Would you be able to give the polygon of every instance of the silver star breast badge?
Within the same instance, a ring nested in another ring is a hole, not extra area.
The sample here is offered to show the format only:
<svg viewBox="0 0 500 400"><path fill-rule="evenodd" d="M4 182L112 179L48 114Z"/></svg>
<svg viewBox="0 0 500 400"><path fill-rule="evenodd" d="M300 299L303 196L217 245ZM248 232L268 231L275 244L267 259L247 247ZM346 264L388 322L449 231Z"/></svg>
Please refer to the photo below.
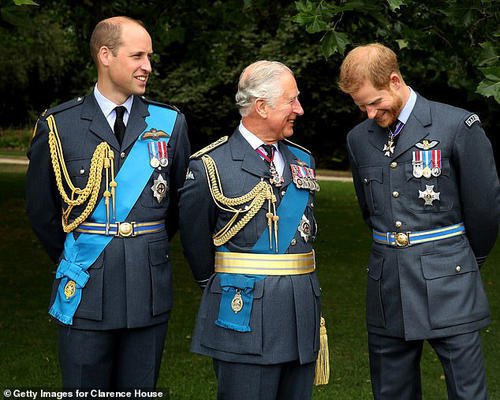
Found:
<svg viewBox="0 0 500 400"><path fill-rule="evenodd" d="M158 203L162 203L161 202L166 196L168 188L167 183L167 181L163 178L164 177L160 174L157 179L154 180L154 183L151 189L153 192L154 197L157 199Z"/></svg>
<svg viewBox="0 0 500 400"><path fill-rule="evenodd" d="M424 191L420 191L419 189L419 198L424 200L425 201L424 205L433 205L433 201L436 200L440 200L440 192L434 192L433 187L434 189L434 185L426 185L426 190Z"/></svg>
<svg viewBox="0 0 500 400"><path fill-rule="evenodd" d="M298 231L299 231L301 236L304 240L307 243L311 233L311 228L310 221L305 217L307 216L303 215L299 224Z"/></svg>

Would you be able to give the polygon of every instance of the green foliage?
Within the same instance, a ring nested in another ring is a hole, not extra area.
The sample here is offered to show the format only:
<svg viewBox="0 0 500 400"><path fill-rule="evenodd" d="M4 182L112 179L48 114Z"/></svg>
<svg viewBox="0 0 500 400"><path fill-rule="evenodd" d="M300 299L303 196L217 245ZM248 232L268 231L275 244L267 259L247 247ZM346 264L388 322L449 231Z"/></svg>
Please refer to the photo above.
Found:
<svg viewBox="0 0 500 400"><path fill-rule="evenodd" d="M88 93L95 83L96 71L90 58L88 44L93 28L99 20L115 15L126 15L142 20L153 38L153 68L146 95L153 99L178 106L187 118L194 151L221 136L230 134L237 125L240 118L234 103L238 77L245 66L259 59L280 60L295 72L305 113L297 122L294 140L312 150L319 165L325 168L346 169L345 134L364 117L349 98L336 88L338 70L344 54L353 46L372 41L381 41L398 50L401 66L408 83L421 94L433 100L447 102L478 113L487 132L493 132L496 121L498 90L498 74L490 68L498 68L498 12L493 1L469 0L430 0L424 3L413 0L346 0L338 1L300 0L295 3L287 0L214 0L117 0L110 2L91 0L76 2L68 0L37 0L38 7L16 7L12 1L0 0L0 63L3 73L0 79L0 90L10 95L0 97L0 127L32 126L38 114L46 108Z"/></svg>
<svg viewBox="0 0 500 400"><path fill-rule="evenodd" d="M492 96L500 103L500 61L498 55L499 46L498 42L500 17L498 2L489 0L448 0L444 2L440 0L422 2L418 0L394 0L380 1L362 0L349 0L329 2L322 0L301 0L296 2L297 14L292 19L310 33L325 33L321 39L324 56L328 58L337 52L343 55L347 45L377 41L404 51L400 53L406 67L405 73L424 76L433 73L435 79L445 76L450 87L466 90L472 97L474 92L487 97ZM428 74L423 74L424 67L428 70ZM423 61L423 57L430 61Z"/></svg>

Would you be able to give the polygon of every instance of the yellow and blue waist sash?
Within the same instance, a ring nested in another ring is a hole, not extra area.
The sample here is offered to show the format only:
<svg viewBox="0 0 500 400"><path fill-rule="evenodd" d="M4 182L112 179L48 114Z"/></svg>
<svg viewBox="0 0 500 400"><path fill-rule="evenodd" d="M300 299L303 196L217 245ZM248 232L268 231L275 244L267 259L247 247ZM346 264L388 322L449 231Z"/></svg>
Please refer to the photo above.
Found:
<svg viewBox="0 0 500 400"><path fill-rule="evenodd" d="M55 277L60 280L55 300L48 313L65 324L72 325L73 317L81 301L83 288L86 284L89 278L87 270L96 260L104 249L115 236L111 235L82 232L75 241L72 231L66 235L63 258L60 262ZM153 140L138 138L135 142L119 172L116 177L116 194L115 221L125 221L155 169L150 164L148 148L148 143ZM144 119L147 125L141 135L152 128L160 129L171 134L177 117L177 112L163 107L148 105L149 116ZM106 219L106 206L103 196L89 218L89 223L103 224ZM171 135L164 139L167 143Z"/></svg>
<svg viewBox="0 0 500 400"><path fill-rule="evenodd" d="M424 231L406 232L380 232L373 229L373 240L378 243L399 247L407 247L413 245L435 241L441 240L465 234L465 228L462 222L461 223L439 228Z"/></svg>
<svg viewBox="0 0 500 400"><path fill-rule="evenodd" d="M251 331L249 324L253 301L254 284L270 275L295 275L309 273L315 271L315 263L314 252L303 254L284 254L295 234L309 199L309 191L297 188L294 184L290 184L283 197L277 211L279 218L279 226L278 249L274 247L270 248L268 234L266 228L249 253L230 252L225 246L217 246L215 256L215 272L219 275L222 292L218 318L214 323L222 327L242 332L247 332ZM289 150L298 158L310 165L310 155L294 147L288 146ZM234 303L236 299L242 306L235 309Z"/></svg>

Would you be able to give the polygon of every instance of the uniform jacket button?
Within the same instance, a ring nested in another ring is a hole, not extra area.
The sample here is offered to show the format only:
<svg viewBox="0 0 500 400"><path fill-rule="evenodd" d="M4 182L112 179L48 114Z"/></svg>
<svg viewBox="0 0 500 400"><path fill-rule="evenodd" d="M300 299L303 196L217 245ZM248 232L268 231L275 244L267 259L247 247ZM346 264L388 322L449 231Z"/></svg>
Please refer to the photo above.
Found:
<svg viewBox="0 0 500 400"><path fill-rule="evenodd" d="M395 223L395 227L398 228L400 228L402 226L402 222L400 221L396 221Z"/></svg>
<svg viewBox="0 0 500 400"><path fill-rule="evenodd" d="M398 163L396 162L391 162L390 167L394 169L395 168L397 167Z"/></svg>
<svg viewBox="0 0 500 400"><path fill-rule="evenodd" d="M293 246L296 245L296 240L294 237L291 241L291 245Z"/></svg>
<svg viewBox="0 0 500 400"><path fill-rule="evenodd" d="M455 269L457 273L460 273L461 271L461 266L459 265L457 265Z"/></svg>
<svg viewBox="0 0 500 400"><path fill-rule="evenodd" d="M126 155L125 152L121 152L120 156L123 160L124 159Z"/></svg>
<svg viewBox="0 0 500 400"><path fill-rule="evenodd" d="M397 198L400 196L399 192L397 191L393 191L392 193L392 197Z"/></svg>

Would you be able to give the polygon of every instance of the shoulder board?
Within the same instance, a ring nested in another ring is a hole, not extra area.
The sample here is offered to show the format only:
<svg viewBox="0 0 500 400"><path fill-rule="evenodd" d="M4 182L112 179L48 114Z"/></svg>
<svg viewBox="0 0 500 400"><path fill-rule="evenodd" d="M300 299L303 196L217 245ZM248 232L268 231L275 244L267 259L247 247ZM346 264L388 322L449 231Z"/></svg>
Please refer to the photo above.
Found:
<svg viewBox="0 0 500 400"><path fill-rule="evenodd" d="M190 159L198 158L203 155L209 152L219 146L223 144L227 141L229 137L227 136L223 136L216 141L203 148L190 156Z"/></svg>
<svg viewBox="0 0 500 400"><path fill-rule="evenodd" d="M469 128L476 122L480 122L480 120L477 114L471 114L470 116L466 118L464 122L467 126Z"/></svg>
<svg viewBox="0 0 500 400"><path fill-rule="evenodd" d="M163 103L154 101L149 99L144 96L140 96L143 101L147 103L162 107L168 108L173 110L179 113L181 113L181 112L176 106Z"/></svg>
<svg viewBox="0 0 500 400"><path fill-rule="evenodd" d="M55 114L62 111L66 110L83 103L84 97L82 96L66 102L45 110L40 116L44 118L52 114Z"/></svg>
<svg viewBox="0 0 500 400"><path fill-rule="evenodd" d="M287 144L300 149L301 150L309 154L311 154L311 151L287 139L282 140Z"/></svg>

